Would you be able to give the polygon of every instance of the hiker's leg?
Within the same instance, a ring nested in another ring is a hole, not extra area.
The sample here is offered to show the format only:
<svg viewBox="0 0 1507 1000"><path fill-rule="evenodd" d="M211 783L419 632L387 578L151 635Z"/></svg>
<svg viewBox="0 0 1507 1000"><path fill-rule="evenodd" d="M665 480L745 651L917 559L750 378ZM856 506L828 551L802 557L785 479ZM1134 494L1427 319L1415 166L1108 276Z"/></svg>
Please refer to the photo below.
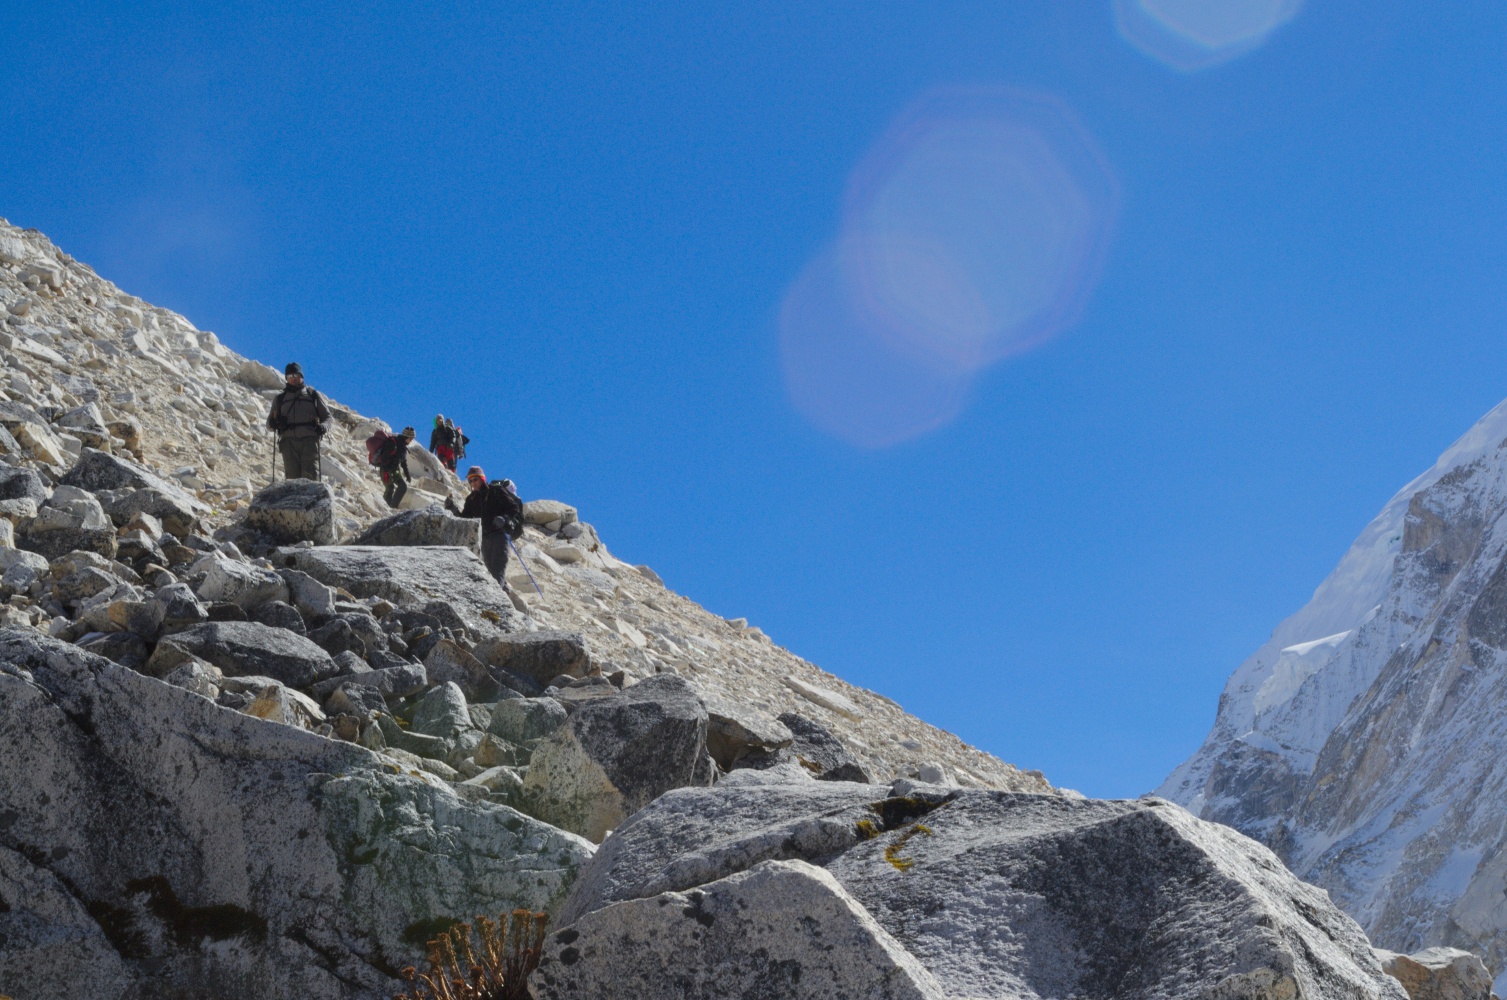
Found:
<svg viewBox="0 0 1507 1000"><path fill-rule="evenodd" d="M297 442L293 439L283 439L278 446L283 461L284 479L299 478L299 461L297 451Z"/></svg>
<svg viewBox="0 0 1507 1000"><path fill-rule="evenodd" d="M393 496L390 502L393 508L399 507L403 498L407 491L407 484L399 474L394 473L392 477L393 483Z"/></svg>
<svg viewBox="0 0 1507 1000"><path fill-rule="evenodd" d="M508 558L508 539L506 534L502 532L497 532L489 535L485 533L482 538L482 557L488 572L500 583L505 582L505 574Z"/></svg>

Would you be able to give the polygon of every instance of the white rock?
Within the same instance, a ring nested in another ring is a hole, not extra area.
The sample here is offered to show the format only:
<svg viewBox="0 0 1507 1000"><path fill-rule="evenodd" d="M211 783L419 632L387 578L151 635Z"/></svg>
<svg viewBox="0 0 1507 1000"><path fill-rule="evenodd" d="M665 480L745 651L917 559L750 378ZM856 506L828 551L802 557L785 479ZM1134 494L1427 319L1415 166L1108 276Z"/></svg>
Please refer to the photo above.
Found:
<svg viewBox="0 0 1507 1000"><path fill-rule="evenodd" d="M58 437L44 426L27 421L18 423L13 430L14 435L35 459L48 465L61 466L68 464L69 453Z"/></svg>

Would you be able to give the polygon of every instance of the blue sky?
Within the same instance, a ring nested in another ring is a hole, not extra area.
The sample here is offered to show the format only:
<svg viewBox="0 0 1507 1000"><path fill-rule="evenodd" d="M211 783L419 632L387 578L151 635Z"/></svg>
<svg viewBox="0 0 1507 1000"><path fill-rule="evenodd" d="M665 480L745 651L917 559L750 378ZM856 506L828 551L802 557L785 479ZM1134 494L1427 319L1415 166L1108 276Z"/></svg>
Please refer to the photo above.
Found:
<svg viewBox="0 0 1507 1000"><path fill-rule="evenodd" d="M363 411L422 428L437 410L458 418L490 474L513 476L525 494L572 501L620 557L653 565L672 586L726 616L744 615L794 651L1015 763L1093 795L1136 795L1153 787L1203 739L1225 678L1309 594L1384 501L1504 395L1504 6L1313 1L1246 51L1194 73L1172 69L1118 32L1114 2L1010 3L383 5L358 16L348 4L31 4L0 9L0 216L39 229L133 293L180 311L239 351L277 364L298 357L315 385ZM974 368L949 422L884 447L860 447L824 431L793 404L782 368L780 313L794 282L850 229L856 176L886 151L898 122L931 94L1030 93L1059 109L1104 175L1098 270L1076 289L1074 318L1045 343Z"/></svg>

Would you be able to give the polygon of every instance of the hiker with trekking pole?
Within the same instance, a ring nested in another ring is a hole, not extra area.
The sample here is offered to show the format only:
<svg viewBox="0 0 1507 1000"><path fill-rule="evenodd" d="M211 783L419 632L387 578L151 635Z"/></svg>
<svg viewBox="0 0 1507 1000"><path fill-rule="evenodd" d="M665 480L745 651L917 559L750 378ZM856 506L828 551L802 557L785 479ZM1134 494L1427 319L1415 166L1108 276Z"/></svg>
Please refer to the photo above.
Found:
<svg viewBox="0 0 1507 1000"><path fill-rule="evenodd" d="M446 508L458 517L480 519L482 532L482 557L488 571L501 585L506 586L505 578L509 547L523 532L523 506L511 481L506 479L488 483L484 471L478 466L471 466L466 475L470 491L462 508L457 509L452 499L446 499Z"/></svg>
<svg viewBox="0 0 1507 1000"><path fill-rule="evenodd" d="M267 427L275 432L276 449L282 456L285 479L321 480L319 441L330 428L331 414L321 395L305 383L302 368L297 362L291 362L285 368L286 387L274 398L266 423Z"/></svg>

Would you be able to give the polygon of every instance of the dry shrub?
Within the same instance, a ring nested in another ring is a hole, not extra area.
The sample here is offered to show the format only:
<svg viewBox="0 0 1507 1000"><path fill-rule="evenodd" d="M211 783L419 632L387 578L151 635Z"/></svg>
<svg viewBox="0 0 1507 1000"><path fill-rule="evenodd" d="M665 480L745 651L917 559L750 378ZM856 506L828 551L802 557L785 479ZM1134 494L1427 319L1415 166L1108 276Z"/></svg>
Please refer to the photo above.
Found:
<svg viewBox="0 0 1507 1000"><path fill-rule="evenodd" d="M410 991L399 995L394 1000L530 1000L527 979L540 962L547 914L521 909L500 916L497 922L478 916L475 925L458 924L428 943L429 973L420 973L413 967L404 968L402 975L410 983Z"/></svg>

